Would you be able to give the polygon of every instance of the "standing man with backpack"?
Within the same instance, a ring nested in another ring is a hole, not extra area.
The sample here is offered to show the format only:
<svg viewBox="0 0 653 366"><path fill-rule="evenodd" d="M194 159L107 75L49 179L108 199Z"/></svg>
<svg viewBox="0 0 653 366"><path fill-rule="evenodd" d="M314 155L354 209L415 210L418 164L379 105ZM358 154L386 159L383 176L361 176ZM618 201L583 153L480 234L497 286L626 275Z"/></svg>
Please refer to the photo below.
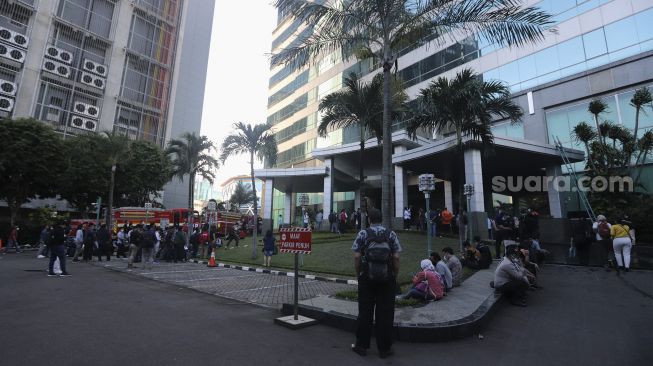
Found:
<svg viewBox="0 0 653 366"><path fill-rule="evenodd" d="M399 254L402 248L395 232L381 226L381 212L377 209L369 209L368 214L371 226L359 232L353 244L355 270L358 278L358 322L356 334L356 343L352 345L352 351L364 357L369 349L373 323L375 327L375 335L380 358L385 358L392 355L392 331L394 315L396 280L399 269Z"/></svg>
<svg viewBox="0 0 653 366"><path fill-rule="evenodd" d="M145 231L143 232L141 241L142 257L143 267L146 269L151 269L153 260L153 252L155 245L156 241L156 237L154 225L148 225Z"/></svg>
<svg viewBox="0 0 653 366"><path fill-rule="evenodd" d="M612 261L613 254L613 250L611 237L610 233L611 229L611 224L607 222L607 218L603 215L597 215L597 221L593 224L592 228L596 235L596 240L603 254L604 267L606 271L610 271L612 266L613 260Z"/></svg>

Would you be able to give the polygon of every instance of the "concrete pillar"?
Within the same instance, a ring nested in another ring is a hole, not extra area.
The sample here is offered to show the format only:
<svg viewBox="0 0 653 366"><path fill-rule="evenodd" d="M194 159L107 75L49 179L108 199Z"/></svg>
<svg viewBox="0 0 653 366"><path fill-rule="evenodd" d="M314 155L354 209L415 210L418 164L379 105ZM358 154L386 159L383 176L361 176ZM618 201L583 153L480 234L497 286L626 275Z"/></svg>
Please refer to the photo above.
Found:
<svg viewBox="0 0 653 366"><path fill-rule="evenodd" d="M288 192L285 192L284 202L284 206L283 223L285 224L289 224L291 223L292 203L292 192L290 191L286 191Z"/></svg>
<svg viewBox="0 0 653 366"><path fill-rule="evenodd" d="M550 215L554 218L562 218L566 216L564 204L565 193L560 191L556 190L555 185L555 181L554 181L547 186L548 199L549 203ZM546 173L547 177L551 177L554 179L557 177L562 176L562 170L560 165L554 165L546 168Z"/></svg>
<svg viewBox="0 0 653 366"><path fill-rule="evenodd" d="M451 181L443 181L444 185L444 196L445 206L449 209L447 210L453 211L453 204L452 189L452 185Z"/></svg>
<svg viewBox="0 0 653 366"><path fill-rule="evenodd" d="M355 193L354 202L354 209L360 208L361 206L361 194L360 189L357 189L353 192Z"/></svg>
<svg viewBox="0 0 653 366"><path fill-rule="evenodd" d="M482 167L481 154L480 150L474 149L464 151L465 175L465 183L474 185L474 195L471 196L470 208L470 212L485 212L484 186L483 181Z"/></svg>
<svg viewBox="0 0 653 366"><path fill-rule="evenodd" d="M273 199L273 190L274 192L273 183L273 179L267 178L264 182L262 202L262 210L263 208L262 217L262 228L264 232L269 229L272 229L273 223L272 211L273 209L272 205Z"/></svg>
<svg viewBox="0 0 653 366"><path fill-rule="evenodd" d="M323 214L324 218L321 226L318 230L329 230L329 226L328 217L332 210L333 186L333 159L325 159L324 163L327 168L327 174L324 178L323 193Z"/></svg>
<svg viewBox="0 0 653 366"><path fill-rule="evenodd" d="M407 185L405 169L402 166L394 165L394 180L395 202L395 216L393 222L393 226L397 228L403 227L403 208L408 205L407 190ZM395 154L405 152L407 147L402 146L397 146L393 149Z"/></svg>

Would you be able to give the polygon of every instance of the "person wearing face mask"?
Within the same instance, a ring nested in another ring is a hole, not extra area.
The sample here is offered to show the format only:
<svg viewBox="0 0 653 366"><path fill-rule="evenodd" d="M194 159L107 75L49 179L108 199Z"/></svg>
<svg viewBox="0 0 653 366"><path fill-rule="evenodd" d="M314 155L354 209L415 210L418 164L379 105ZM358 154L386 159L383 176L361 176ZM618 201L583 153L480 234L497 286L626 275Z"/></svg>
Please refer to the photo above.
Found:
<svg viewBox="0 0 653 366"><path fill-rule="evenodd" d="M452 283L453 287L457 287L461 285L462 271L462 266L461 262L454 253L453 249L449 247L442 248L443 257L444 261L449 269L452 275Z"/></svg>
<svg viewBox="0 0 653 366"><path fill-rule="evenodd" d="M526 292L530 285L528 273L521 263L517 255L517 245L511 245L506 247L505 255L500 263L495 270L494 279L490 284L496 291L504 294L513 305L526 307Z"/></svg>

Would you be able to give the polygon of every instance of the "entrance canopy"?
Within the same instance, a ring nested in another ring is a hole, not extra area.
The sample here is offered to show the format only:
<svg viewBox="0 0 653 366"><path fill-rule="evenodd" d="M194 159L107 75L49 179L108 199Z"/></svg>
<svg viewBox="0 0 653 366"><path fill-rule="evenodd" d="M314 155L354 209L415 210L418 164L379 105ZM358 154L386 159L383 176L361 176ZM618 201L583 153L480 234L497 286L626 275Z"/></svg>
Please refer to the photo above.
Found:
<svg viewBox="0 0 653 366"><path fill-rule="evenodd" d="M324 166L320 167L294 168L282 168L262 169L254 171L256 178L264 180L269 179L273 179L274 183L274 188L283 192L295 192L310 193L323 192L324 178L331 173L329 167Z"/></svg>
<svg viewBox="0 0 653 366"><path fill-rule="evenodd" d="M489 176L544 175L543 170L549 167L563 164L561 154L554 146L526 140L495 136L493 145L484 152L483 159L483 176ZM432 173L438 178L449 181L456 180L460 173L462 160L456 146L456 136L451 136L420 147L393 155L393 164L399 165L415 174ZM584 161L584 152L579 150L564 148L565 152L571 163ZM466 138L463 142L467 144L477 143L470 138Z"/></svg>

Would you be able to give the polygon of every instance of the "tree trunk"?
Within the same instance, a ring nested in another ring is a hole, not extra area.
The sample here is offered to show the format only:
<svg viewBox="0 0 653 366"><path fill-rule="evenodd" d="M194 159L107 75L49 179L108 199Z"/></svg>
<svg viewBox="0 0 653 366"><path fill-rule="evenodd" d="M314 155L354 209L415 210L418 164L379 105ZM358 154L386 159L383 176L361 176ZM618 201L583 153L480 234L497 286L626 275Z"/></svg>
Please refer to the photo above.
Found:
<svg viewBox="0 0 653 366"><path fill-rule="evenodd" d="M253 169L254 161L254 151L250 151L250 169L251 175L252 189L254 197L254 205L253 232L252 255L252 259L256 259L258 251L257 250L257 239L258 219L258 215L257 192L255 184L254 167Z"/></svg>
<svg viewBox="0 0 653 366"><path fill-rule="evenodd" d="M386 52L383 67L383 122L382 165L382 225L388 229L392 229L393 206L392 201L392 189L393 185L392 178L392 165L391 158L392 154L391 115L391 73L392 63Z"/></svg>
<svg viewBox="0 0 653 366"><path fill-rule="evenodd" d="M108 230L112 230L112 218L113 220L112 214L113 216L112 211L114 195L115 176L116 168L116 164L113 164L111 170L110 182L108 202L107 213L106 222Z"/></svg>
<svg viewBox="0 0 653 366"><path fill-rule="evenodd" d="M13 201L8 201L8 205L10 210L10 226L12 229L15 225L17 219L21 204L18 203Z"/></svg>
<svg viewBox="0 0 653 366"><path fill-rule="evenodd" d="M598 119L598 115L594 115L595 124L597 129L597 134L599 141L600 142L605 144L605 140L602 135L600 128L599 120Z"/></svg>
<svg viewBox="0 0 653 366"><path fill-rule="evenodd" d="M365 194L363 186L364 184L364 168L363 166L364 162L363 158L364 154L365 143L364 132L362 124L360 126L360 143L359 166L359 185L360 209L361 209L360 214L361 229L364 229L366 220L367 212L367 203L365 198Z"/></svg>
<svg viewBox="0 0 653 366"><path fill-rule="evenodd" d="M190 243L189 241L192 230L193 200L194 187L195 173L190 172L189 175L189 194L188 203L187 226L188 229L186 235L186 247L190 249Z"/></svg>

